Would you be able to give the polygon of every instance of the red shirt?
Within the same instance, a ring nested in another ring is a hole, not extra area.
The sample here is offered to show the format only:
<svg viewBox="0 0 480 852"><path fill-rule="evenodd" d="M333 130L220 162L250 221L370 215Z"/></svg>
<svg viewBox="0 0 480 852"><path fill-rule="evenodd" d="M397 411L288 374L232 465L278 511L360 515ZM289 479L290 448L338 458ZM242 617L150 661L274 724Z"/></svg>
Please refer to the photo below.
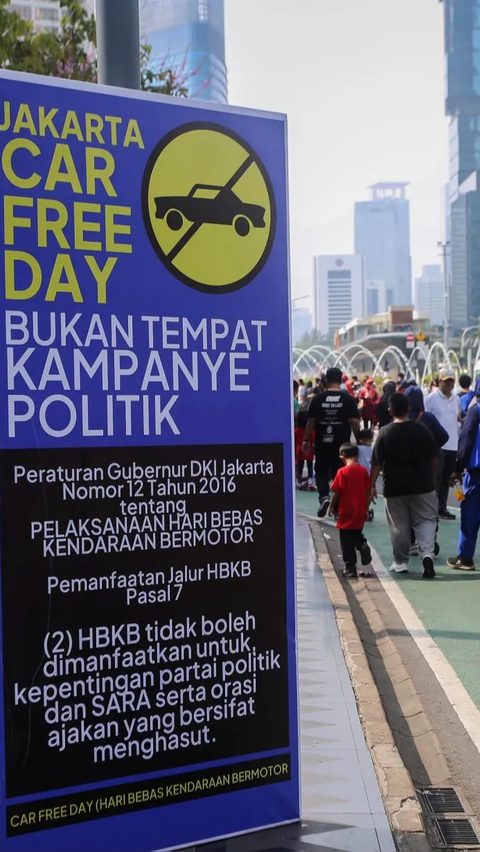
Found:
<svg viewBox="0 0 480 852"><path fill-rule="evenodd" d="M371 386L365 388L360 391L360 400L364 401L361 411L366 419L373 419L379 400L379 395L375 386Z"/></svg>
<svg viewBox="0 0 480 852"><path fill-rule="evenodd" d="M370 486L370 479L367 470L357 463L342 467L338 472L332 486L332 490L339 495L339 516L336 526L340 529L346 529L361 530L366 520L367 510L367 496Z"/></svg>
<svg viewBox="0 0 480 852"><path fill-rule="evenodd" d="M296 462L298 463L304 461L313 461L315 457L314 453L315 439L315 431L312 432L310 438L311 443L309 453L305 453L303 450L303 444L305 432L305 427L299 427L297 426L294 431L295 439L295 446Z"/></svg>

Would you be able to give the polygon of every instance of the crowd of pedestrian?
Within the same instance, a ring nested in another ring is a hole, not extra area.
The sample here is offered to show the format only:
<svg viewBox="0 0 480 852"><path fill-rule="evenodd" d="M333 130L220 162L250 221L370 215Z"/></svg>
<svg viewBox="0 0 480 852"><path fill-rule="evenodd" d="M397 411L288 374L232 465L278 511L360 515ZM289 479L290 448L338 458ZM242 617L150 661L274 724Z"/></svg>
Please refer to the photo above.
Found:
<svg viewBox="0 0 480 852"><path fill-rule="evenodd" d="M337 519L346 577L357 577L357 551L361 560L361 574L371 574L371 554L364 532L364 523L374 519L373 506L381 482L393 554L391 572L406 573L411 555L419 555L425 579L435 578L434 560L439 550L436 539L439 520L452 521L457 517L448 507L449 490L455 485L457 498L460 502L460 528L458 554L446 560L451 568L468 571L474 570L474 556L480 524L480 378L472 390L472 379L466 375L460 376L458 393L454 371L444 368L426 391L400 373L395 381L387 378L380 389L373 378L347 377L339 368L329 368L325 375L306 383L301 379L294 383L295 448L296 454L296 487L318 492L318 516L323 519L328 513ZM308 478L304 482L305 464Z"/></svg>

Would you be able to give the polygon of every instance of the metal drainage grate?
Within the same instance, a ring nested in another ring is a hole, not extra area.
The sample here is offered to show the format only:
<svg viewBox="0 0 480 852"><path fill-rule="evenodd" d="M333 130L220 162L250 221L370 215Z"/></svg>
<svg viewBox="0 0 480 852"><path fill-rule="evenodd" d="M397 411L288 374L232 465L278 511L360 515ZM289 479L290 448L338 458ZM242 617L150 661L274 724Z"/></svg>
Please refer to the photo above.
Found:
<svg viewBox="0 0 480 852"><path fill-rule="evenodd" d="M433 788L421 788L416 791L423 810L425 814L463 813L465 813L465 809L457 793L454 788Z"/></svg>
<svg viewBox="0 0 480 852"><path fill-rule="evenodd" d="M480 846L480 840L471 821L466 819L430 818L432 826L436 829L439 839L439 845L447 847L456 846Z"/></svg>

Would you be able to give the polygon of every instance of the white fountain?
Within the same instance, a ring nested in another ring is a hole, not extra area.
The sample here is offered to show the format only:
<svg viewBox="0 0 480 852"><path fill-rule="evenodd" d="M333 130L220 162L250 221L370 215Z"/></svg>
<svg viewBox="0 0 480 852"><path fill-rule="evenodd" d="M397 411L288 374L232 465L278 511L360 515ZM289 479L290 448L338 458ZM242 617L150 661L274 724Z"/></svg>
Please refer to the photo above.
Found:
<svg viewBox="0 0 480 852"><path fill-rule="evenodd" d="M453 370L457 378L461 371L461 367L459 359L456 353L452 350L447 350L441 341L435 341L430 348L424 366L421 382L425 383L426 376L438 372L443 368L448 368Z"/></svg>
<svg viewBox="0 0 480 852"><path fill-rule="evenodd" d="M293 348L293 369L295 375L309 374L314 373L319 375L332 366L338 367L345 373L350 375L355 372L354 365L360 358L373 365L373 377L382 376L385 371L385 363L388 356L393 358L398 371L404 373L407 379L414 379L420 384L425 384L426 376L430 374L438 373L443 366L453 369L457 378L462 371L460 361L456 352L451 349L447 350L441 341L435 341L427 351L424 347L416 345L408 358L399 347L391 344L384 349L378 358L368 349L360 343L352 343L340 350L321 344L317 344L306 350L302 350L297 347ZM414 366L419 354L425 360L421 376L418 366ZM475 366L480 360L480 344L479 344L475 360Z"/></svg>

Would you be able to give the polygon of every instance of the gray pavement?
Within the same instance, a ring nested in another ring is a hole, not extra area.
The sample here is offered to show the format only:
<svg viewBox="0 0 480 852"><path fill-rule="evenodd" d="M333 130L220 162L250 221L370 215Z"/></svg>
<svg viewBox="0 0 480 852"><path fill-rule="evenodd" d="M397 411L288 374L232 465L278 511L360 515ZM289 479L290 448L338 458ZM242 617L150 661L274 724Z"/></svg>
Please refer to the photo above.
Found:
<svg viewBox="0 0 480 852"><path fill-rule="evenodd" d="M309 843L318 842L317 849L350 850L357 852L394 852L395 848L369 750L366 745L358 714L356 702L345 661L334 613L323 577L319 569L313 543L307 523L300 520L297 526L298 635L302 765L302 815L306 820L318 822L318 833L309 835Z"/></svg>

